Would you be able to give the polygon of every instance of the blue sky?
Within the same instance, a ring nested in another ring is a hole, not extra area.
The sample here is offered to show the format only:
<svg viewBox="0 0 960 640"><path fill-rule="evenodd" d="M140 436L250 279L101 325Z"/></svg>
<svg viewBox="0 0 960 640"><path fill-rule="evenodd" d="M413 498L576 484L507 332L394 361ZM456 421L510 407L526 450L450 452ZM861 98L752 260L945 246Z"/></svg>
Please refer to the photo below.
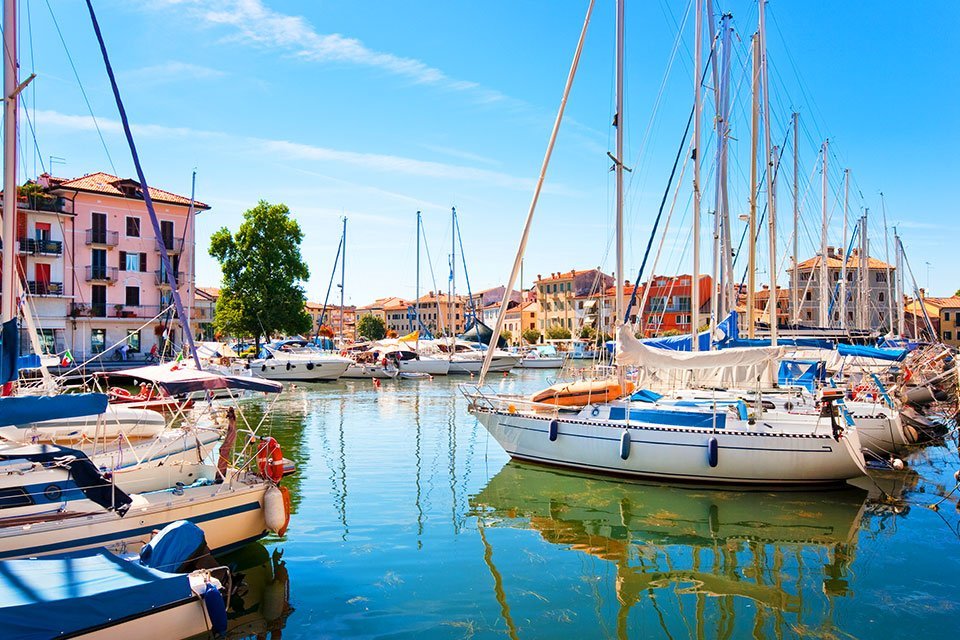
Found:
<svg viewBox="0 0 960 640"><path fill-rule="evenodd" d="M189 194L191 170L197 169L198 198L214 206L198 222L198 284L218 283L217 263L206 255L207 239L221 225L236 230L243 211L261 199L288 204L305 231L304 254L311 268L308 297L322 300L339 240L341 216L348 216L347 301L359 305L385 295L414 295L415 212L422 209L438 287L446 288L450 206L458 207L472 287L494 286L507 278L587 2L283 2L276 0L98 0L95 5L135 132L148 181L159 187ZM870 208L872 255L884 256L880 193L884 191L888 222L899 227L918 280L938 294L960 289L956 265L958 205L952 190L960 173L956 68L960 45L950 30L960 23L960 4L944 1L913 5L883 0L806 3L774 0L768 4L772 138L783 140L791 111L801 112L800 164L803 220L800 253L809 258L819 240L820 205L817 148L825 135L831 138L831 189L839 195L842 168L850 167L854 180L851 216ZM52 173L71 177L98 170L134 175L83 1L31 0L21 8L21 65L39 76L24 98L37 140L23 127L22 175L33 176L57 156ZM596 9L524 263L526 285L539 273L596 266L612 270L613 183L606 152L612 150L614 2L601 0ZM651 0L627 4L626 156L631 173L627 197L627 271L637 269L693 99L691 10L686 1ZM736 212L746 212L749 96L744 81L750 35L756 30L757 6L752 0L733 0L715 5L733 16L739 42L731 76L736 90L730 191ZM658 273L690 270L690 171L685 172ZM790 243L791 186L786 179L780 185L780 253ZM839 244L842 217L837 199L831 197L831 238ZM713 157L709 91L704 126L704 157ZM423 289L432 288L427 261L422 264ZM712 161L704 161L703 178L712 185ZM71 57L90 103L89 110L71 66ZM60 43L48 5L63 33L66 48ZM106 150L95 130L91 113L101 126Z"/></svg>

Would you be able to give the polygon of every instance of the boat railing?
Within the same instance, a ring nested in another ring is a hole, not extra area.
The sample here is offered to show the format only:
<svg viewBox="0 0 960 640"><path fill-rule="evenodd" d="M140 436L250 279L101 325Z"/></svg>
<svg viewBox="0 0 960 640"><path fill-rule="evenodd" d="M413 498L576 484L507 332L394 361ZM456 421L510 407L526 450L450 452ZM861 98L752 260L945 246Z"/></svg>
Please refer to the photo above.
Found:
<svg viewBox="0 0 960 640"><path fill-rule="evenodd" d="M477 385L462 384L459 388L461 392L467 400L469 410L476 410L515 413L521 411L528 413L532 413L558 416L561 409L558 405L533 401L521 395L507 394L501 394L489 387L484 388Z"/></svg>

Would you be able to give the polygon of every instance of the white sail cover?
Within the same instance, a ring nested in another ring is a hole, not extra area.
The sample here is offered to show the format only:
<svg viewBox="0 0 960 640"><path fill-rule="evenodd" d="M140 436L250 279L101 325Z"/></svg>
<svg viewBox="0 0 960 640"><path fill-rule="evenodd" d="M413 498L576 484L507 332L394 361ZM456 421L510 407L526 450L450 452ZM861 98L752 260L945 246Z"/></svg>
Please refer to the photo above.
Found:
<svg viewBox="0 0 960 640"><path fill-rule="evenodd" d="M616 339L615 361L618 366L637 367L641 383L652 380L671 385L727 385L757 382L770 382L777 360L783 356L783 347L749 347L700 352L676 351L647 346L635 337L629 327L621 327Z"/></svg>

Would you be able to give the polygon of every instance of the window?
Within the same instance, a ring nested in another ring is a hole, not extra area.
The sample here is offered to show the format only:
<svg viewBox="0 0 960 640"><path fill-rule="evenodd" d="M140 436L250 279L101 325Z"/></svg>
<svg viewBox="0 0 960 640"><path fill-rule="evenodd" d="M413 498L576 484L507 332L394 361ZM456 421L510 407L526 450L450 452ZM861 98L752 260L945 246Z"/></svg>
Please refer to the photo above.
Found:
<svg viewBox="0 0 960 640"><path fill-rule="evenodd" d="M808 290L805 294L805 300L809 301L812 300L812 293L809 291ZM808 315L809 317L809 312Z"/></svg>
<svg viewBox="0 0 960 640"><path fill-rule="evenodd" d="M141 339L140 330L128 330L127 335L126 341L129 347L129 350L133 352L139 352L141 349Z"/></svg>
<svg viewBox="0 0 960 640"><path fill-rule="evenodd" d="M952 331L945 331L943 335L944 335L944 340L948 341L952 340Z"/></svg>
<svg viewBox="0 0 960 640"><path fill-rule="evenodd" d="M833 279L834 281L838 281L840 276L839 272L834 272L833 275Z"/></svg>
<svg viewBox="0 0 960 640"><path fill-rule="evenodd" d="M885 301L885 293L882 291L880 291L878 297L878 301L882 302Z"/></svg>
<svg viewBox="0 0 960 640"><path fill-rule="evenodd" d="M128 216L126 218L126 237L141 237L140 224L140 217Z"/></svg>
<svg viewBox="0 0 960 640"><path fill-rule="evenodd" d="M91 330L91 350L93 354L98 354L103 352L105 348L106 334L106 329L95 329L97 328Z"/></svg>
<svg viewBox="0 0 960 640"><path fill-rule="evenodd" d="M853 278L853 272L849 270L848 270L847 274L847 278L846 276L848 282L852 282Z"/></svg>
<svg viewBox="0 0 960 640"><path fill-rule="evenodd" d="M886 282L887 280L887 276L886 272L882 271L879 271L875 272L875 282Z"/></svg>
<svg viewBox="0 0 960 640"><path fill-rule="evenodd" d="M141 254L135 253L120 252L120 268L125 271L136 272L143 271L141 259Z"/></svg>
<svg viewBox="0 0 960 640"><path fill-rule="evenodd" d="M127 286L125 291L126 297L126 306L140 306L140 291L139 287L135 286Z"/></svg>
<svg viewBox="0 0 960 640"><path fill-rule="evenodd" d="M811 320L812 318L812 312L808 311L806 313L806 318L807 320Z"/></svg>
<svg viewBox="0 0 960 640"><path fill-rule="evenodd" d="M41 352L49 354L57 352L55 341L55 329L43 329L41 328L37 330L37 334L41 347Z"/></svg>
<svg viewBox="0 0 960 640"><path fill-rule="evenodd" d="M950 319L950 313L948 312L944 312L944 319L945 321L949 321Z"/></svg>

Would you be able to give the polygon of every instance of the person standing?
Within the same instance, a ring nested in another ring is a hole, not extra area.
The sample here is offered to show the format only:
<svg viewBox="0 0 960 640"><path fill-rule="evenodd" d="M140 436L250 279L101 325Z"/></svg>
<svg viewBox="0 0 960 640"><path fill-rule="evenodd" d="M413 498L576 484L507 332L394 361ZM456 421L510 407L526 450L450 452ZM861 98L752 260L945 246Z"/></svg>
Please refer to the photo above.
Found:
<svg viewBox="0 0 960 640"><path fill-rule="evenodd" d="M227 430L220 448L217 469L218 469L216 483L222 483L226 478L226 474L232 458L233 450L237 434L236 414L234 407L229 407L226 412L227 422Z"/></svg>

